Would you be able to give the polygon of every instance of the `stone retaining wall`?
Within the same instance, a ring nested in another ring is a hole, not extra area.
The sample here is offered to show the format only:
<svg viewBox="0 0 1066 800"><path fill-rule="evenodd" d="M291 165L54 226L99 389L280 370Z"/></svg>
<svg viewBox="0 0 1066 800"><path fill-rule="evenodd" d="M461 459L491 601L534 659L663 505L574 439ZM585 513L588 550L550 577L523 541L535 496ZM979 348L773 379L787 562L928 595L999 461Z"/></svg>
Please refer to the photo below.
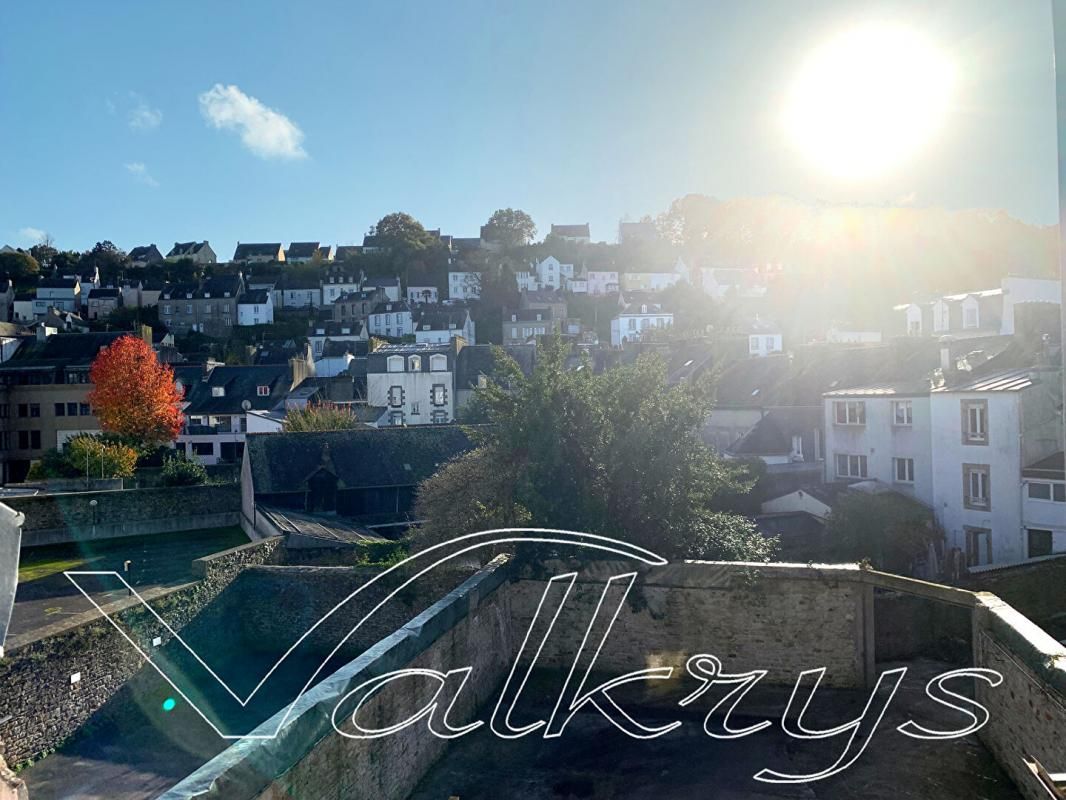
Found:
<svg viewBox="0 0 1066 800"><path fill-rule="evenodd" d="M81 540L110 538L232 526L240 523L240 484L226 484L168 488L51 494L7 498L7 505L25 514L26 519L23 528L23 546L28 547Z"/></svg>
<svg viewBox="0 0 1066 800"><path fill-rule="evenodd" d="M94 609L62 624L62 630L46 629L8 639L6 655L0 662L0 721L0 752L12 766L57 747L123 686L126 681L146 663L117 630ZM184 586L145 593L145 599L177 632L200 613L247 565L266 563L275 558L281 541L273 538L235 548L194 561L194 570L202 579ZM160 636L164 645L171 636L133 597L107 606L108 611L133 630L150 637Z"/></svg>

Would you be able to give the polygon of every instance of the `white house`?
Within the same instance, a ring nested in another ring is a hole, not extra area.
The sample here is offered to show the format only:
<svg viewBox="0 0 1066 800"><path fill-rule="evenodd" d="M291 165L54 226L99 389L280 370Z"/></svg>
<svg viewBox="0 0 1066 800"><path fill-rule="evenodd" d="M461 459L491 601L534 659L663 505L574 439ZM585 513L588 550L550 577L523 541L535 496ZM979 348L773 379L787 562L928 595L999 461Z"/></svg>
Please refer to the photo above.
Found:
<svg viewBox="0 0 1066 800"><path fill-rule="evenodd" d="M351 363L354 359L356 346L351 340L334 341L328 338L324 343L315 357L315 373L316 377L328 378L337 376L347 372Z"/></svg>
<svg viewBox="0 0 1066 800"><path fill-rule="evenodd" d="M481 289L481 273L470 271L457 271L448 273L448 279L449 299L466 301L480 299Z"/></svg>
<svg viewBox="0 0 1066 800"><path fill-rule="evenodd" d="M1061 379L1059 371L1045 368L1001 372L931 390L931 450L935 458L933 479L934 509L951 545L962 550L970 567L1023 561L1030 557L1030 540L1022 513L1028 508L1023 499L1023 466L1034 465L1062 450Z"/></svg>
<svg viewBox="0 0 1066 800"><path fill-rule="evenodd" d="M407 301L412 304L424 305L435 305L439 303L439 294L437 286L408 286L407 291Z"/></svg>
<svg viewBox="0 0 1066 800"><path fill-rule="evenodd" d="M359 321L350 321L342 322L330 320L313 322L308 330L307 338L312 350L312 354L316 359L323 355L325 343L329 341L350 343L365 342L368 338L366 327Z"/></svg>
<svg viewBox="0 0 1066 800"><path fill-rule="evenodd" d="M399 302L401 297L400 278L393 276L391 277L384 277L368 278L363 281L362 290L372 290L379 287L384 293L387 300L394 302Z"/></svg>
<svg viewBox="0 0 1066 800"><path fill-rule="evenodd" d="M877 480L931 507L934 499L930 396L931 387L928 380L908 383L887 384L831 391L824 395L825 465L827 482L840 481Z"/></svg>
<svg viewBox="0 0 1066 800"><path fill-rule="evenodd" d="M616 293L620 290L619 277L618 271L604 271L590 270L586 272L587 288L587 293L592 296L603 296Z"/></svg>
<svg viewBox="0 0 1066 800"><path fill-rule="evenodd" d="M362 274L355 270L348 270L341 268L332 268L322 276L320 286L323 305L332 305L342 296L347 293L360 291L362 284Z"/></svg>
<svg viewBox="0 0 1066 800"><path fill-rule="evenodd" d="M717 300L722 300L728 297L745 298L751 299L765 296L767 289L764 281L757 270L753 269L722 267L705 267L700 270L701 285L704 293Z"/></svg>
<svg viewBox="0 0 1066 800"><path fill-rule="evenodd" d="M237 326L248 326L266 324L272 324L274 320L273 292L265 290L251 290L241 295L237 302Z"/></svg>
<svg viewBox="0 0 1066 800"><path fill-rule="evenodd" d="M611 322L611 343L613 347L620 347L627 343L640 341L648 329L667 328L673 326L673 313L662 310L659 304L631 304L625 307Z"/></svg>
<svg viewBox="0 0 1066 800"><path fill-rule="evenodd" d="M537 262L531 262L529 270L516 273L516 281L519 291L557 290L569 290L574 279L574 264L562 264L555 256L548 256Z"/></svg>
<svg viewBox="0 0 1066 800"><path fill-rule="evenodd" d="M49 278L41 281L38 285L36 292L36 297L33 303L33 313L35 317L43 316L50 307L79 314L82 300L80 279L76 276L71 278Z"/></svg>
<svg viewBox="0 0 1066 800"><path fill-rule="evenodd" d="M1022 471L1023 495L1022 522L1024 529L1029 558L1033 558L1066 552L1066 474L1063 451L1032 463Z"/></svg>
<svg viewBox="0 0 1066 800"><path fill-rule="evenodd" d="M464 307L443 307L424 311L415 324L416 343L433 344L446 344L454 337L462 337L468 345L476 344L475 333L475 324L471 317L468 309Z"/></svg>
<svg viewBox="0 0 1066 800"><path fill-rule="evenodd" d="M917 336L953 334L959 336L1013 335L1018 328L1019 320L1037 306L1061 306L1062 283L1058 280L1009 276L1002 279L999 288L941 296L928 301L904 303L893 307L906 335Z"/></svg>
<svg viewBox="0 0 1066 800"><path fill-rule="evenodd" d="M367 328L370 335L386 337L400 337L414 333L413 319L410 305L405 301L403 302L387 302L376 305L367 318Z"/></svg>
<svg viewBox="0 0 1066 800"><path fill-rule="evenodd" d="M783 352L783 335L779 332L767 329L750 332L746 335L748 346L748 354L753 357L765 357L774 353Z"/></svg>
<svg viewBox="0 0 1066 800"><path fill-rule="evenodd" d="M454 339L443 345L419 344L385 345L371 352L367 358L367 401L369 406L384 408L379 425L412 425L449 423L454 419L455 401L455 366L462 343Z"/></svg>

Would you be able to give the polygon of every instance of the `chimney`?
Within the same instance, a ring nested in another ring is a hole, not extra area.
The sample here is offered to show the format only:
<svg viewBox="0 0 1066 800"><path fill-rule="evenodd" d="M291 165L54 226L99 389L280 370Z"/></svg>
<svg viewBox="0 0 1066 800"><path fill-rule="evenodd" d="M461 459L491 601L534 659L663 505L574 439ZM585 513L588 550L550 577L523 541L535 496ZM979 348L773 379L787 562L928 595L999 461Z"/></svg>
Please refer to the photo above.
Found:
<svg viewBox="0 0 1066 800"><path fill-rule="evenodd" d="M139 328L140 339L141 337L150 348L153 344L153 337L152 328L147 325L141 325Z"/></svg>
<svg viewBox="0 0 1066 800"><path fill-rule="evenodd" d="M954 340L952 336L944 336L939 338L940 358L940 368L946 376L954 371L954 364L951 352L951 345Z"/></svg>

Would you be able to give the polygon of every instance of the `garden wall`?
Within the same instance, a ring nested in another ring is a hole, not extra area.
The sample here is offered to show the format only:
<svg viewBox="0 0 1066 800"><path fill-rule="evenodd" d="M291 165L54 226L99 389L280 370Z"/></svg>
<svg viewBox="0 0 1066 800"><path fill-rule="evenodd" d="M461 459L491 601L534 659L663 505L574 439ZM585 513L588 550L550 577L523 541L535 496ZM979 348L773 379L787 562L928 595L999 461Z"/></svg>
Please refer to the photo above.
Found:
<svg viewBox="0 0 1066 800"><path fill-rule="evenodd" d="M93 539L104 539L239 525L240 518L240 488L238 484L37 495L5 499L7 505L25 514L22 537L23 547L27 547Z"/></svg>

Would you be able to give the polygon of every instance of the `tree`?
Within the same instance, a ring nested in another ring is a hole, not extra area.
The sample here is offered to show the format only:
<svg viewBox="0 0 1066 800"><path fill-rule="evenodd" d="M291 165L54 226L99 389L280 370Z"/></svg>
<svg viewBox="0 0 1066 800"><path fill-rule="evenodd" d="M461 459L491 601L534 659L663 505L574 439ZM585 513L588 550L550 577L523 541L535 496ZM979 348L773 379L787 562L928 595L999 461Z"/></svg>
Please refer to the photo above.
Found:
<svg viewBox="0 0 1066 800"><path fill-rule="evenodd" d="M910 498L893 492L873 494L851 490L840 495L826 523L826 539L830 559L852 561L869 560L878 568L905 574L911 572L915 562L927 556L929 544L941 538L943 533L937 528L930 510Z"/></svg>
<svg viewBox="0 0 1066 800"><path fill-rule="evenodd" d="M536 227L530 215L519 209L506 208L495 211L490 217L486 224L484 234L486 241L492 241L502 244L506 249L515 248L531 244L536 234Z"/></svg>
<svg viewBox="0 0 1066 800"><path fill-rule="evenodd" d="M173 441L180 431L184 420L180 407L182 397L175 386L173 372L168 365L160 364L153 349L141 339L133 336L122 336L100 352L90 367L90 379L94 386L88 397L104 430L128 437L144 445L154 445Z"/></svg>
<svg viewBox="0 0 1066 800"><path fill-rule="evenodd" d="M432 246L434 239L425 229L421 223L409 214L402 212L394 212L381 218L376 225L372 227L370 233L380 238L383 245L392 249L404 251L411 253L426 249Z"/></svg>
<svg viewBox="0 0 1066 800"><path fill-rule="evenodd" d="M51 264L54 269L60 274L71 274L78 270L80 262L82 258L82 254L75 251L59 251L52 257Z"/></svg>
<svg viewBox="0 0 1066 800"><path fill-rule="evenodd" d="M208 477L206 469L200 462L188 459L182 452L166 456L163 463L161 474L162 485L167 487L201 485L207 483Z"/></svg>
<svg viewBox="0 0 1066 800"><path fill-rule="evenodd" d="M136 449L124 443L89 434L80 434L69 438L63 450L55 448L46 452L40 461L34 464L29 474L30 479L51 478L126 478L133 477L138 457Z"/></svg>
<svg viewBox="0 0 1066 800"><path fill-rule="evenodd" d="M0 275L5 275L16 281L24 281L37 275L40 270L39 263L30 254L20 251L0 253Z"/></svg>
<svg viewBox="0 0 1066 800"><path fill-rule="evenodd" d="M45 234L41 241L37 244L30 248L30 254L42 267L50 267L54 258L59 252L55 247L53 238L49 234Z"/></svg>
<svg viewBox="0 0 1066 800"><path fill-rule="evenodd" d="M596 375L587 362L580 370L566 369L569 350L558 338L543 348L532 376L527 379L502 350L497 350L495 374L489 386L478 393L473 411L492 424L471 429L477 448L447 465L419 487L416 514L425 521L415 543L430 543L488 527L530 524L602 534L644 546L665 556L765 560L773 554L776 543L759 535L745 518L722 511L718 496L751 487L747 475L716 457L701 439L701 428L710 408L711 386L702 380L668 386L666 364L655 356Z"/></svg>
<svg viewBox="0 0 1066 800"><path fill-rule="evenodd" d="M94 266L100 271L102 280L106 283L111 283L117 280L129 265L129 259L126 253L108 240L95 243L93 248L82 255L79 266L83 269L90 269Z"/></svg>
<svg viewBox="0 0 1066 800"><path fill-rule="evenodd" d="M285 430L291 432L346 430L365 427L347 408L327 402L316 404L308 404L304 409L294 408L287 411L285 422Z"/></svg>

